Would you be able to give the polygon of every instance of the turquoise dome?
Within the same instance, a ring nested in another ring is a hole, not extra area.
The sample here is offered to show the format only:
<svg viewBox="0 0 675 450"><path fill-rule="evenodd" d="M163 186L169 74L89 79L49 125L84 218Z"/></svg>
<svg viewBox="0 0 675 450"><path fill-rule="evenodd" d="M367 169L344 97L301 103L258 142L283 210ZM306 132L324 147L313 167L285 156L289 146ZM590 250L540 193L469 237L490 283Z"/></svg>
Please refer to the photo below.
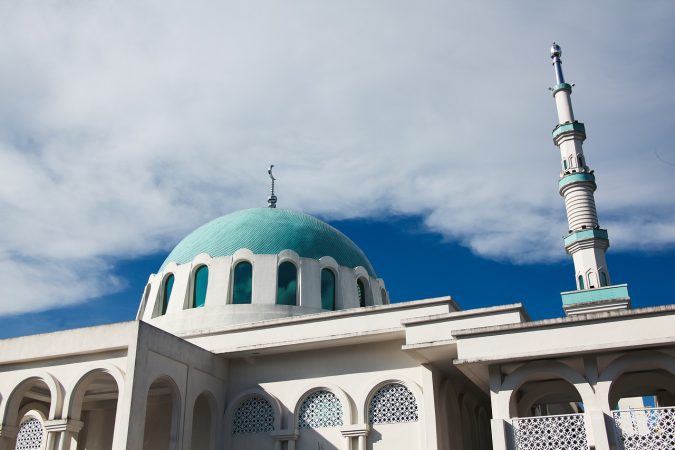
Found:
<svg viewBox="0 0 675 450"><path fill-rule="evenodd" d="M362 266L375 278L375 271L365 255L349 238L336 229L316 218L302 213L284 209L262 208L255 208L238 211L218 218L198 228L183 239L168 256L160 268L160 272L168 264L172 262L179 264L191 262L198 254L205 253L213 257L233 255L237 250L245 248L256 254L276 254L284 250L292 250L301 257L318 259L324 256L333 257L339 265L350 267Z"/></svg>

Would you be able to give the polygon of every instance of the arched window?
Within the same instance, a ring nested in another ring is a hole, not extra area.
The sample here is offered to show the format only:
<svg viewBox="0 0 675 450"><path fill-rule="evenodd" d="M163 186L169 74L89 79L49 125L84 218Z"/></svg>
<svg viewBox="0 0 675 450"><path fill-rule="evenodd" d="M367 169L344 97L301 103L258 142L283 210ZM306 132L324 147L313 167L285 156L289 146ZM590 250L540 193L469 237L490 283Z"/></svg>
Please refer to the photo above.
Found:
<svg viewBox="0 0 675 450"><path fill-rule="evenodd" d="M252 297L252 266L250 262L246 261L243 261L236 264L233 273L233 295L232 304L250 304Z"/></svg>
<svg viewBox="0 0 675 450"><path fill-rule="evenodd" d="M360 308L361 307L365 307L366 305L366 292L365 285L362 279L358 279L357 282L357 296Z"/></svg>
<svg viewBox="0 0 675 450"><path fill-rule="evenodd" d="M382 387L376 392L371 400L368 411L369 424L388 423L413 422L418 421L418 407L415 396L405 385L398 383L391 383Z"/></svg>
<svg viewBox="0 0 675 450"><path fill-rule="evenodd" d="M335 310L335 276L332 270L325 268L321 270L321 301L322 309L327 310Z"/></svg>
<svg viewBox="0 0 675 450"><path fill-rule="evenodd" d="M16 449L34 450L38 450L42 448L43 434L43 428L42 423L39 419L32 417L20 424L20 427L16 439Z"/></svg>
<svg viewBox="0 0 675 450"><path fill-rule="evenodd" d="M279 265L278 270L277 297L277 304L284 305L297 305L297 268L291 261L285 261Z"/></svg>
<svg viewBox="0 0 675 450"><path fill-rule="evenodd" d="M385 289L383 288L381 288L381 300L383 305L388 304L387 293Z"/></svg>
<svg viewBox="0 0 675 450"><path fill-rule="evenodd" d="M600 272L601 278L601 287L609 286L608 285L608 281L606 273L603 271Z"/></svg>
<svg viewBox="0 0 675 450"><path fill-rule="evenodd" d="M205 305L206 295L208 283L208 279L209 271L207 266L202 265L195 271L194 276L194 281L193 294L192 298L193 302L192 307L195 308L202 307Z"/></svg>
<svg viewBox="0 0 675 450"><path fill-rule="evenodd" d="M343 411L341 402L331 391L324 390L314 392L305 398L300 407L298 415L298 428L315 428L343 426Z"/></svg>
<svg viewBox="0 0 675 450"><path fill-rule="evenodd" d="M579 275L578 278L579 285L579 289L581 290L585 289L583 275Z"/></svg>
<svg viewBox="0 0 675 450"><path fill-rule="evenodd" d="M579 155L578 157L579 165L580 167L584 167L583 158L583 156Z"/></svg>
<svg viewBox="0 0 675 450"><path fill-rule="evenodd" d="M165 279L162 292L161 311L162 316L166 313L174 282L174 274L169 274Z"/></svg>
<svg viewBox="0 0 675 450"><path fill-rule="evenodd" d="M565 160L563 160L563 167L565 171L568 168L567 161Z"/></svg>
<svg viewBox="0 0 675 450"><path fill-rule="evenodd" d="M234 415L232 433L235 434L242 434L268 432L274 430L274 416L272 406L268 400L260 396L255 396L249 398L241 403Z"/></svg>
<svg viewBox="0 0 675 450"><path fill-rule="evenodd" d="M574 166L574 158L573 156L569 156L569 168L573 168Z"/></svg>

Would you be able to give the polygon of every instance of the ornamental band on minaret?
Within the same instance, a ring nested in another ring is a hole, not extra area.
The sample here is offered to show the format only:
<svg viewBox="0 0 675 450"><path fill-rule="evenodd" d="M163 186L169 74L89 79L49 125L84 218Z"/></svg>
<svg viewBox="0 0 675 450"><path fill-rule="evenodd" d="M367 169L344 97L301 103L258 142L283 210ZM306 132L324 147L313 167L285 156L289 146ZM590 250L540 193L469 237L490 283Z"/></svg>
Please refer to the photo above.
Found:
<svg viewBox="0 0 675 450"><path fill-rule="evenodd" d="M612 285L606 260L605 252L609 245L607 229L600 229L594 197L596 186L594 172L587 164L582 145L586 137L585 124L575 120L571 102L572 85L565 82L562 67L560 46L553 42L551 49L551 58L555 70L556 84L551 90L555 99L559 122L552 132L553 142L559 147L561 155L561 168L559 184L559 193L564 198L569 228L564 243L566 252L572 256L575 270L576 291L562 293L563 307L568 314L583 313L627 308L630 302L626 285Z"/></svg>

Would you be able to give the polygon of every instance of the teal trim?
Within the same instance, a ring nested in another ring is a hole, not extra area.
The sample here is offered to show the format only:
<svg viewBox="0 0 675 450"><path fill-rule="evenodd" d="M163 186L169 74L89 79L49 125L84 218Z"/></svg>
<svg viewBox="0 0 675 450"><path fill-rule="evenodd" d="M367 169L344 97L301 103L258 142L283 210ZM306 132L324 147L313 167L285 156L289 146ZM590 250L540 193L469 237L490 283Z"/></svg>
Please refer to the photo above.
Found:
<svg viewBox="0 0 675 450"><path fill-rule="evenodd" d="M582 182L592 182L595 186L595 178L594 174L587 172L583 172L581 173L577 173L566 175L559 180L559 190L568 185L573 183Z"/></svg>
<svg viewBox="0 0 675 450"><path fill-rule="evenodd" d="M572 91L572 87L570 84L566 83L561 83L556 85L551 88L552 94L554 97L557 92L562 90L566 90L570 92Z"/></svg>
<svg viewBox="0 0 675 450"><path fill-rule="evenodd" d="M588 229L586 230L578 231L571 234L564 238L564 243L565 247L569 246L576 242L587 239L596 238L608 240L608 233L606 229Z"/></svg>
<svg viewBox="0 0 675 450"><path fill-rule="evenodd" d="M582 134L582 140L586 140L586 133L584 124L580 122L569 122L567 123L559 124L553 129L552 134L553 139L562 134L572 132Z"/></svg>
<svg viewBox="0 0 675 450"><path fill-rule="evenodd" d="M581 290L565 292L561 292L562 301L564 306L591 302L595 302L619 299L630 299L628 292L627 284L620 285L617 285L593 289Z"/></svg>
<svg viewBox="0 0 675 450"><path fill-rule="evenodd" d="M182 264L190 262L200 253L206 253L212 257L231 256L238 250L246 248L255 254L277 254L284 250L292 250L301 257L317 259L326 256L330 256L343 266L352 267L363 266L371 276L376 277L375 271L366 256L353 241L339 231L319 219L299 212L273 208L257 208L239 211L216 219L198 228L182 240L172 251L159 269L160 272L170 263Z"/></svg>
<svg viewBox="0 0 675 450"><path fill-rule="evenodd" d="M207 266L203 265L195 271L194 276L193 298L193 302L192 307L195 308L203 307L205 304L207 288L208 288L208 281L209 271Z"/></svg>

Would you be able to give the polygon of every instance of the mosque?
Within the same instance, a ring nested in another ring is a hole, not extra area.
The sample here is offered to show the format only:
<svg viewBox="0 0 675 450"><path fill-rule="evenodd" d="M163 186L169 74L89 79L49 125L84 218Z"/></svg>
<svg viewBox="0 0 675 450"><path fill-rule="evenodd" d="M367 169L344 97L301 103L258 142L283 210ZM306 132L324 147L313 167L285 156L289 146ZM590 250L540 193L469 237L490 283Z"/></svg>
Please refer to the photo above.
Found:
<svg viewBox="0 0 675 450"><path fill-rule="evenodd" d="M218 218L193 231L174 248L155 274L150 275L134 321L0 340L0 450L44 449L49 450L428 450L675 449L675 305L632 309L627 284L613 284L604 254L609 245L608 231L599 226L594 197L597 182L581 147L586 137L585 125L574 118L571 101L572 86L563 77L560 46L550 48L557 81L552 91L560 121L551 134L561 156L559 191L564 200L570 227L563 246L573 259L576 290L561 293L565 317L533 322L521 303L461 310L450 296L390 304L387 287L362 251L347 236L313 216L278 208L273 191L267 208L247 209Z"/></svg>

